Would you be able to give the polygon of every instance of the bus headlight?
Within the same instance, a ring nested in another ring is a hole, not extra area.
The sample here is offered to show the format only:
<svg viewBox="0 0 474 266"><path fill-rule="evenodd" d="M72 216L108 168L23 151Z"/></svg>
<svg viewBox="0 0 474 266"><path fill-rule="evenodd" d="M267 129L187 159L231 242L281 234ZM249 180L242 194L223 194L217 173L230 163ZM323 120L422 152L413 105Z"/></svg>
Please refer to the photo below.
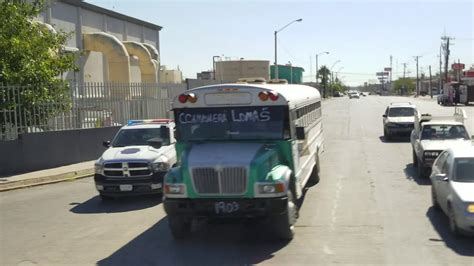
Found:
<svg viewBox="0 0 474 266"><path fill-rule="evenodd" d="M170 184L166 183L164 186L164 190L163 190L166 197L173 198L181 198L186 197L186 185L182 183Z"/></svg>
<svg viewBox="0 0 474 266"><path fill-rule="evenodd" d="M256 197L271 197L282 196L286 195L286 188L285 183L279 182L275 183L256 183L255 188L255 193Z"/></svg>

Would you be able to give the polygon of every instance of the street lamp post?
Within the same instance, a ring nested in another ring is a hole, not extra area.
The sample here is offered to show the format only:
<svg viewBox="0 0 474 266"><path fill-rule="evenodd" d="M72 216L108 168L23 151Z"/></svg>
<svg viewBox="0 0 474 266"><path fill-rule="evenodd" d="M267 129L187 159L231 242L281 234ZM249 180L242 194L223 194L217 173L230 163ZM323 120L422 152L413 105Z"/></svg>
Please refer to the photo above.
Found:
<svg viewBox="0 0 474 266"><path fill-rule="evenodd" d="M316 86L320 85L319 84L319 74L318 63L318 59L319 55L328 54L330 53L328 52L321 52L323 53L316 54Z"/></svg>
<svg viewBox="0 0 474 266"><path fill-rule="evenodd" d="M333 78L333 74L332 70L337 63L341 62L341 60L337 60L331 67L330 70L331 78L331 82L330 95L332 95L333 91L332 87L333 85L334 79L333 81L334 76Z"/></svg>
<svg viewBox="0 0 474 266"><path fill-rule="evenodd" d="M216 63L215 59L218 58L220 58L220 56L214 56L212 57L213 63L213 78L211 79L216 80Z"/></svg>
<svg viewBox="0 0 474 266"><path fill-rule="evenodd" d="M278 32L280 32L286 28L290 25L296 22L301 22L302 20L301 18L292 21L280 29L275 31L274 32L274 37L275 61L274 63L275 67L275 79L277 79L279 78L278 73L277 54L277 36Z"/></svg>

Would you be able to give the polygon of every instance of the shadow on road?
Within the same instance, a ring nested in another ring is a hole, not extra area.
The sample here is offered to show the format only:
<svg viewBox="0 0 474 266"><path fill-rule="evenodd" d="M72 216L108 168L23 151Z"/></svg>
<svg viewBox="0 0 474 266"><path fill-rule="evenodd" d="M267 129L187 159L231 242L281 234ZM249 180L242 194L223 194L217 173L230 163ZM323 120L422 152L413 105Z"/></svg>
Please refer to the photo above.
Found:
<svg viewBox="0 0 474 266"><path fill-rule="evenodd" d="M272 258L274 253L286 246L289 242L274 241L269 241L267 236L262 235L262 230L252 224L241 223L223 224L215 224L211 223L197 226L197 230L188 239L180 240L174 240L169 229L166 216L146 231L106 258L96 263L100 265L219 265L247 265L260 263Z"/></svg>
<svg viewBox="0 0 474 266"><path fill-rule="evenodd" d="M409 137L405 137L401 136L393 137L389 140L386 140L384 136L379 136L379 140L383 143L406 143L410 142L410 138Z"/></svg>
<svg viewBox="0 0 474 266"><path fill-rule="evenodd" d="M131 211L149 208L160 204L162 200L161 195L146 195L148 196L128 197L118 198L118 199L107 201L102 201L98 195L82 203L70 203L70 205L76 205L70 211L77 214L107 213L114 213Z"/></svg>
<svg viewBox="0 0 474 266"><path fill-rule="evenodd" d="M416 182L419 185L431 185L431 181L429 177L425 178L420 178L418 175L417 170L413 165L412 163L408 164L407 164L404 170L404 173L406 177L408 180Z"/></svg>
<svg viewBox="0 0 474 266"><path fill-rule="evenodd" d="M447 217L441 210L437 210L433 207L430 207L425 215L428 217L434 228L438 233L442 239L429 239L432 241L443 241L446 245L448 247L458 254L465 256L474 256L474 237L460 236L462 237L455 237L450 231L449 226L449 222Z"/></svg>

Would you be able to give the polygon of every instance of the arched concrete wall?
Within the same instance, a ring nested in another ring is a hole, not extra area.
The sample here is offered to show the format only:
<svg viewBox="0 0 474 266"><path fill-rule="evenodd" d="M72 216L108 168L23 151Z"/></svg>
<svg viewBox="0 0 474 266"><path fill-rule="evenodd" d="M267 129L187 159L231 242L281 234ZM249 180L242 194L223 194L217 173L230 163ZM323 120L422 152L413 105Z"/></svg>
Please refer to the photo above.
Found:
<svg viewBox="0 0 474 266"><path fill-rule="evenodd" d="M153 59L159 62L159 55L158 51L153 45L146 43L142 43L144 47L145 46L146 47L150 54L152 58Z"/></svg>
<svg viewBox="0 0 474 266"><path fill-rule="evenodd" d="M98 32L94 33L84 33L83 38L84 50L102 52L105 56L107 60L108 72L108 82L126 83L130 83L130 72L129 55L124 45L114 36L110 34L102 32Z"/></svg>
<svg viewBox="0 0 474 266"><path fill-rule="evenodd" d="M141 81L147 83L157 83L158 81L157 76L157 72L156 67L152 60L153 60L148 49L143 45L137 42L133 42L125 41L123 43L128 52L129 56L137 56L139 60L139 64L141 73Z"/></svg>

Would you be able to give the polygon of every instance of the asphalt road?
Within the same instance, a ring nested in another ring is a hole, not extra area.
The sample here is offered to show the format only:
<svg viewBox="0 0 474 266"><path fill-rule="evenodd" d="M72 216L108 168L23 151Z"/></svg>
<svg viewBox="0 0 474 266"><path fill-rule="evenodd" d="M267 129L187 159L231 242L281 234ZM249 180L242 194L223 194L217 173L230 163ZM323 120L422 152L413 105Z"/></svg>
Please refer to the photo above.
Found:
<svg viewBox="0 0 474 266"><path fill-rule="evenodd" d="M452 114L453 108L437 106L435 102L427 98L422 99L370 96L359 99L336 98L323 102L326 148L322 160L322 178L319 184L308 189L302 204L294 241L288 242L268 241L258 228L250 224L201 224L196 227L196 233L185 241L176 241L172 238L160 200L153 196L118 200L110 203L104 203L98 198L91 178L7 192L0 194L0 265L36 265L74 264L81 265L167 265L254 264L261 263L290 265L301 264L367 264L474 265L474 238L453 238L449 232L447 217L430 206L430 181L416 178L412 163L410 142L402 139L387 143L383 140L382 114L389 102L411 100L424 113ZM474 135L474 107L467 107L470 133Z"/></svg>

